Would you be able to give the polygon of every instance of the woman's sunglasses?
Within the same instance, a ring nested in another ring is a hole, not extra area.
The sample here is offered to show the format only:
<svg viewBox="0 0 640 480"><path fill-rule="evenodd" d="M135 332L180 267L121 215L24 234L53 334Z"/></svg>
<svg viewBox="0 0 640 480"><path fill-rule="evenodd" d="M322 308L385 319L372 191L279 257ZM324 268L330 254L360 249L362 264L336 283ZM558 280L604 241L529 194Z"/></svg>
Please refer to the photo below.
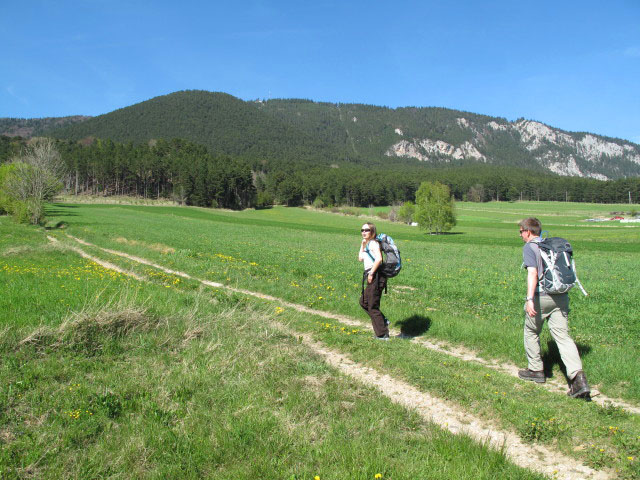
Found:
<svg viewBox="0 0 640 480"><path fill-rule="evenodd" d="M361 229L361 232L369 232L372 230L368 229Z"/></svg>

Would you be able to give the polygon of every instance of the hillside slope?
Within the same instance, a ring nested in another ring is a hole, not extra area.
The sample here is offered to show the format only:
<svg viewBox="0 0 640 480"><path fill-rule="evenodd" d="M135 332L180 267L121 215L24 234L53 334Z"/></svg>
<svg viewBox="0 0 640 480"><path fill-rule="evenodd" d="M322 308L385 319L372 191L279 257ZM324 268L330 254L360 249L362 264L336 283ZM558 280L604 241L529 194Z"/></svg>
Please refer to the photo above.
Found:
<svg viewBox="0 0 640 480"><path fill-rule="evenodd" d="M566 132L535 121L522 119L511 122L505 119L437 107L406 107L394 109L370 105L325 103L296 99L280 99L264 101L244 101L224 93L200 91L182 91L158 97L100 116L58 126L49 122L47 130L40 126L38 131L60 138L79 140L88 137L108 138L120 142L143 143L155 138L182 138L205 145L215 154L226 154L260 160L276 159L288 163L303 161L319 164L402 161L425 166L447 166L471 164L486 164L517 167L569 176L611 179L640 175L640 145L589 133ZM18 126L7 119L0 119L0 134Z"/></svg>
<svg viewBox="0 0 640 480"><path fill-rule="evenodd" d="M184 91L158 97L93 118L85 122L49 130L49 134L59 138L78 140L88 137L108 138L120 142L142 143L155 138L182 138L205 145L212 153L255 158L268 158L293 157L304 159L334 158L336 154L316 138L285 122L278 121L263 112L253 102L246 102L224 93L197 91Z"/></svg>
<svg viewBox="0 0 640 480"><path fill-rule="evenodd" d="M28 138L41 135L45 131L71 124L82 122L92 118L88 116L76 115L77 116L57 117L51 117L27 119L19 118L0 118L0 135L14 137L18 136Z"/></svg>
<svg viewBox="0 0 640 480"><path fill-rule="evenodd" d="M324 139L336 139L336 146L343 146L345 155L396 158L411 158L431 165L481 163L547 170L561 175L587 177L602 179L640 175L640 145L587 133L574 133L552 128L539 122L521 119L511 123L504 119L448 109L431 107L419 108L410 107L394 109L359 104L333 104L291 100L272 100L262 104L261 108L282 120L314 132Z"/></svg>

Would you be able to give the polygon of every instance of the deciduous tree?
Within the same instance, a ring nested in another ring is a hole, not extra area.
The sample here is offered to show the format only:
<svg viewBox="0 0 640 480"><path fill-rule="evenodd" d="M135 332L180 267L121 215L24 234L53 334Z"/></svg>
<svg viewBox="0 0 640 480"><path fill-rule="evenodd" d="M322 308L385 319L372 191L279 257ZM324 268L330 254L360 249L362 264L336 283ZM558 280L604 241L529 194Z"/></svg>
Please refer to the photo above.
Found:
<svg viewBox="0 0 640 480"><path fill-rule="evenodd" d="M2 186L5 194L11 199L11 213L21 221L27 221L33 224L40 224L44 217L44 203L51 200L63 187L62 178L64 174L64 165L52 139L46 138L39 138L33 140L24 150L23 154L12 162L14 168L9 173L5 179Z"/></svg>
<svg viewBox="0 0 640 480"><path fill-rule="evenodd" d="M429 182L423 182L416 193L415 215L414 218L418 223L421 228L430 232L440 233L448 231L457 224L454 209L454 201L451 195L449 187L438 182L433 183Z"/></svg>

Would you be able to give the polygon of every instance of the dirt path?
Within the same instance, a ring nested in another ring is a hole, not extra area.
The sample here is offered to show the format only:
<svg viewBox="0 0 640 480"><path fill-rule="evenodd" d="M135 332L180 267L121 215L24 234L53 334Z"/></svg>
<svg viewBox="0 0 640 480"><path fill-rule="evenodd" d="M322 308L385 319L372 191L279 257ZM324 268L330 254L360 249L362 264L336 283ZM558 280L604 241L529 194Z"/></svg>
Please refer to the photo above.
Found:
<svg viewBox="0 0 640 480"><path fill-rule="evenodd" d="M302 342L317 354L323 357L328 364L345 374L367 385L374 387L391 400L409 409L414 410L423 418L455 434L467 435L479 443L488 445L493 449L501 451L514 463L522 467L556 478L568 480L589 479L607 479L612 477L609 473L592 469L573 459L540 445L533 445L525 443L514 433L500 430L466 412L453 404L423 392L404 382L353 361L346 355L332 350L312 339L310 335L290 330L281 324L274 323L273 327L296 338L302 338Z"/></svg>
<svg viewBox="0 0 640 480"><path fill-rule="evenodd" d="M64 245L73 251L77 253L82 257L102 266L105 268L118 272L125 275L130 276L135 279L141 281L146 281L147 279L135 273L128 271L122 269L116 265L90 255L85 252L79 248L75 247L71 245ZM47 239L52 243L56 245L60 245L59 241L55 238L47 235Z"/></svg>
<svg viewBox="0 0 640 480"><path fill-rule="evenodd" d="M353 361L346 355L335 351L316 341L308 334L295 331L280 323L272 322L271 326L301 341L310 349L324 358L327 363L344 374L356 379L362 383L376 388L392 401L415 411L423 418L454 434L467 435L479 443L486 444L493 449L501 451L516 465L556 478L566 480L602 480L613 478L608 472L594 470L571 458L540 445L533 445L523 442L515 433L497 429L486 422L466 412L454 404L420 391L411 385ZM314 310L273 297L195 278L183 272L171 270L144 259L124 253L98 247L75 237L68 236L81 244L98 248L106 252L159 269L167 273L198 281L205 285L250 295L262 299L273 300L300 311L348 322L356 326L362 325L346 317ZM80 255L105 267L127 274L131 274L110 263L92 256L77 247L69 247ZM57 242L55 238L49 237L50 241ZM147 280L138 276L134 276L140 280Z"/></svg>
<svg viewBox="0 0 640 480"><path fill-rule="evenodd" d="M319 310L313 309L272 296L193 277L186 273L169 269L145 259L122 252L97 246L71 235L67 234L68 237L83 245L94 247L111 254L153 267L166 273L197 281L205 285L275 302L284 307L288 307L303 312L339 321L350 326L361 328L365 322L359 321L350 317ZM420 338L412 338L411 341L424 347L437 352L449 355L464 361L476 363L511 376L518 378L518 366L495 360L488 360L480 357L474 352L464 347L451 345L445 342L435 342ZM631 404L622 400L610 398L595 390L592 393L592 401L602 406L612 405L634 414L640 414L640 407ZM555 393L566 394L567 384L556 379L548 379L546 383L537 385ZM396 329L389 329L392 335L401 336L401 332Z"/></svg>

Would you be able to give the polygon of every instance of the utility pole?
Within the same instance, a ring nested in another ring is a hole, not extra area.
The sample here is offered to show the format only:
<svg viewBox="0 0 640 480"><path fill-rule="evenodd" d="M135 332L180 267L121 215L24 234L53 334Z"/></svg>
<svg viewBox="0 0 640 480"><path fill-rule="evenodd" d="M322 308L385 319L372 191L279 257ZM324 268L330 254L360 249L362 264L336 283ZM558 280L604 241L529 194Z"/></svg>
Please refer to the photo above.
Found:
<svg viewBox="0 0 640 480"><path fill-rule="evenodd" d="M628 194L629 192L629 204L630 204L632 203L631 198L631 193L629 190Z"/></svg>

